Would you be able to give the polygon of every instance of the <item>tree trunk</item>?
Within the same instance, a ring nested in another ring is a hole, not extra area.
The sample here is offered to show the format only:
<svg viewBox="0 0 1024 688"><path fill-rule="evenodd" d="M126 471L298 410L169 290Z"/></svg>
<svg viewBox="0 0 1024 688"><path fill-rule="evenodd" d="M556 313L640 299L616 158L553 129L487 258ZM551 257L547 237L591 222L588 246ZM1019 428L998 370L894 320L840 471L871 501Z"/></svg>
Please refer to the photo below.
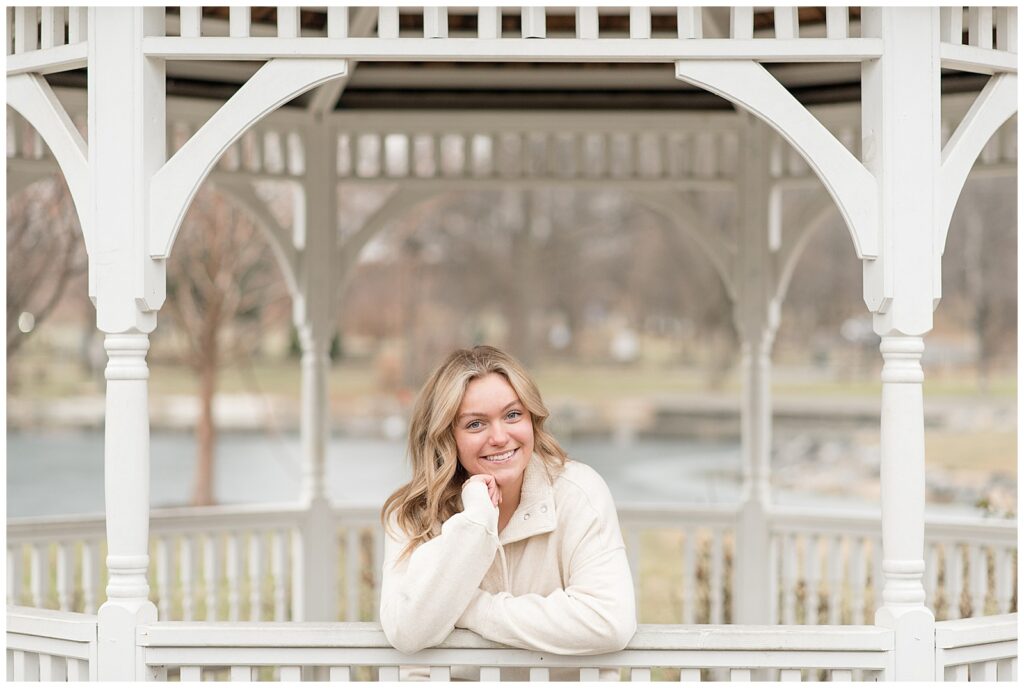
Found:
<svg viewBox="0 0 1024 688"><path fill-rule="evenodd" d="M199 369L199 414L196 428L197 450L197 459L192 501L193 506L204 506L214 504L214 467L216 432L213 416L213 400L216 388L217 366L216 356L204 357Z"/></svg>

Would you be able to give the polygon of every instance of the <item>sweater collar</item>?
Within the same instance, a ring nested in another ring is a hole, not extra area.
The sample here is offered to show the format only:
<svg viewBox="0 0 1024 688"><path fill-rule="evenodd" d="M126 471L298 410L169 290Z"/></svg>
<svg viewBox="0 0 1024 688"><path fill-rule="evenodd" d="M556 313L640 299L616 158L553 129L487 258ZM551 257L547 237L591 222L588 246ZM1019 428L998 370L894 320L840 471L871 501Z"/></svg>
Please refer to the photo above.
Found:
<svg viewBox="0 0 1024 688"><path fill-rule="evenodd" d="M503 546L535 535L552 532L555 528L557 522L552 481L545 463L534 453L524 472L520 503L506 526L500 533L499 541Z"/></svg>

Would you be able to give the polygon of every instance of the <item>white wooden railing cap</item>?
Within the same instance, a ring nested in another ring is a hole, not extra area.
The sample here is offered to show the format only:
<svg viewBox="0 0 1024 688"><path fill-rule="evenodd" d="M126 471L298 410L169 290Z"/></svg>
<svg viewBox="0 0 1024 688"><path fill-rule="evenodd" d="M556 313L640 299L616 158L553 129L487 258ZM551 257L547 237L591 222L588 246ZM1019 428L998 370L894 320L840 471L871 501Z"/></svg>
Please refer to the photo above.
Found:
<svg viewBox="0 0 1024 688"><path fill-rule="evenodd" d="M74 641L89 642L96 640L97 615L18 606L7 606L7 632Z"/></svg>
<svg viewBox="0 0 1024 688"><path fill-rule="evenodd" d="M1018 638L1018 630L1017 613L992 616L985 616L954 620L940 621L935 624L936 643L937 647L945 649L1014 640Z"/></svg>

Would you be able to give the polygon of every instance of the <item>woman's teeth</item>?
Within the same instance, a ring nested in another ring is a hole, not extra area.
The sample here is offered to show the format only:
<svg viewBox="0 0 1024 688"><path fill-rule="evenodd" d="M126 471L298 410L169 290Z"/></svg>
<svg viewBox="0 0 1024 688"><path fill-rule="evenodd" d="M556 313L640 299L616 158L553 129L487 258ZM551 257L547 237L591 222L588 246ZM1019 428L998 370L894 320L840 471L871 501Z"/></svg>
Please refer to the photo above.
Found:
<svg viewBox="0 0 1024 688"><path fill-rule="evenodd" d="M488 456L482 458L488 462L497 463L502 463L510 460L517 450L511 450L505 453Z"/></svg>

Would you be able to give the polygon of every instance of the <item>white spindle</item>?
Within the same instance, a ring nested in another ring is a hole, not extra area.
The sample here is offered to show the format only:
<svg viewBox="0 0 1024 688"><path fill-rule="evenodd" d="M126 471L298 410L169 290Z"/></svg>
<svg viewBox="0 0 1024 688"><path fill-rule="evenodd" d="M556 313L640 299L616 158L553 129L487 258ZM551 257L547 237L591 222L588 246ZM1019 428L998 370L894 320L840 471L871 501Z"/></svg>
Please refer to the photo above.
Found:
<svg viewBox="0 0 1024 688"><path fill-rule="evenodd" d="M501 38L501 8L497 6L478 7L478 37L482 39L497 39Z"/></svg>
<svg viewBox="0 0 1024 688"><path fill-rule="evenodd" d="M219 545L219 537L215 534L208 534L204 540L203 570L205 601L205 615L202 620L215 621L218 617L218 587L220 580L220 571L221 551Z"/></svg>
<svg viewBox="0 0 1024 688"><path fill-rule="evenodd" d="M781 536L782 548L783 623L787 625L792 625L796 623L796 584L797 556L794 537L790 532Z"/></svg>
<svg viewBox="0 0 1024 688"><path fill-rule="evenodd" d="M531 667L529 670L529 682L545 681L543 682L549 681L549 669L542 667Z"/></svg>
<svg viewBox="0 0 1024 688"><path fill-rule="evenodd" d="M279 38L299 38L301 29L300 10L300 6L277 6L277 33Z"/></svg>
<svg viewBox="0 0 1024 688"><path fill-rule="evenodd" d="M688 6L677 8L677 32L680 39L702 38L702 7Z"/></svg>
<svg viewBox="0 0 1024 688"><path fill-rule="evenodd" d="M1017 7L1013 6L995 7L996 39L996 49L1003 50L1013 53L1018 53L1017 43L1018 39L1017 34Z"/></svg>
<svg viewBox="0 0 1024 688"><path fill-rule="evenodd" d="M819 594L820 575L819 542L819 536L808 534L805 539L805 614L805 623L809 625L816 625L818 621L818 615L820 603Z"/></svg>
<svg viewBox="0 0 1024 688"><path fill-rule="evenodd" d="M981 48L988 49L992 49L992 32L993 26L992 7L982 7L972 6L968 8L968 39L969 45Z"/></svg>
<svg viewBox="0 0 1024 688"><path fill-rule="evenodd" d="M792 6L774 8L774 26L776 39L795 39L799 37L799 27L797 7Z"/></svg>
<svg viewBox="0 0 1024 688"><path fill-rule="evenodd" d="M680 681L701 682L701 670L698 668L682 668L680 674Z"/></svg>
<svg viewBox="0 0 1024 688"><path fill-rule="evenodd" d="M87 40L87 27L88 7L70 7L68 21L68 40L69 44L75 44Z"/></svg>
<svg viewBox="0 0 1024 688"><path fill-rule="evenodd" d="M986 550L979 545L971 544L969 550L969 592L971 604L970 616L974 617L983 616L987 590L988 570L988 558Z"/></svg>
<svg viewBox="0 0 1024 688"><path fill-rule="evenodd" d="M251 682L253 679L253 667L249 666L230 666L230 681L235 682Z"/></svg>
<svg viewBox="0 0 1024 688"><path fill-rule="evenodd" d="M546 38L546 12L543 6L521 7L521 22L522 30L521 34L522 38Z"/></svg>
<svg viewBox="0 0 1024 688"><path fill-rule="evenodd" d="M348 7L329 6L327 12L327 34L328 38L344 38L348 37L349 29Z"/></svg>
<svg viewBox="0 0 1024 688"><path fill-rule="evenodd" d="M34 682L39 680L39 669L38 654L30 652L15 650L13 659L14 671L14 680L19 681Z"/></svg>
<svg viewBox="0 0 1024 688"><path fill-rule="evenodd" d="M969 680L970 682L997 681L997 660L988 660L969 664Z"/></svg>
<svg viewBox="0 0 1024 688"><path fill-rule="evenodd" d="M286 565L286 540L287 536L284 531L274 530L271 536L271 574L273 578L274 621L286 621L286 602L287 598Z"/></svg>
<svg viewBox="0 0 1024 688"><path fill-rule="evenodd" d="M68 682L81 682L89 680L89 670L87 660L72 658L66 659L66 673Z"/></svg>
<svg viewBox="0 0 1024 688"><path fill-rule="evenodd" d="M934 614L936 610L937 571L939 558L937 544L933 542L926 542L926 563L924 575L924 584L926 595L926 600L925 604L931 608Z"/></svg>
<svg viewBox="0 0 1024 688"><path fill-rule="evenodd" d="M38 659L39 663L39 680L42 682L66 682L66 661L64 657L45 654L40 654Z"/></svg>
<svg viewBox="0 0 1024 688"><path fill-rule="evenodd" d="M631 6L629 25L630 38L637 39L646 39L651 37L651 14L650 7L644 6Z"/></svg>
<svg viewBox="0 0 1024 688"><path fill-rule="evenodd" d="M239 621L240 596L239 589L241 581L240 568L240 532L227 532L226 566L228 610L228 621Z"/></svg>
<svg viewBox="0 0 1024 688"><path fill-rule="evenodd" d="M724 579L723 550L723 531L719 528L715 528L712 532L710 559L709 590L710 602L710 624L723 624Z"/></svg>
<svg viewBox="0 0 1024 688"><path fill-rule="evenodd" d="M446 682L451 680L450 675L450 667L446 666L430 666L430 681L442 681Z"/></svg>
<svg viewBox="0 0 1024 688"><path fill-rule="evenodd" d="M264 581L263 552L263 534L259 532L254 532L250 535L248 569L250 585L250 621L259 621L262 617L262 594Z"/></svg>
<svg viewBox="0 0 1024 688"><path fill-rule="evenodd" d="M695 582L696 562L695 556L696 528L690 528L684 535L682 558L683 590L683 624L690 624L696 623L696 607L697 599Z"/></svg>
<svg viewBox="0 0 1024 688"><path fill-rule="evenodd" d="M399 37L399 8L396 6L383 6L378 9L378 38L391 39Z"/></svg>
<svg viewBox="0 0 1024 688"><path fill-rule="evenodd" d="M1004 547L997 547L995 558L995 575L997 610L997 614L1009 614L1015 579L1013 575L1013 568L1012 553Z"/></svg>
<svg viewBox="0 0 1024 688"><path fill-rule="evenodd" d="M779 624L779 599L780 589L779 585L780 579L779 571L780 553L779 535L769 532L769 543L768 552L769 558L767 576L768 574L768 583L767 588L770 600L769 624ZM734 569L738 569L736 562L734 548ZM734 578L738 580L738 573Z"/></svg>
<svg viewBox="0 0 1024 688"><path fill-rule="evenodd" d="M828 621L830 625L841 625L842 587L842 558L841 549L842 541L839 535L833 535L828 538Z"/></svg>
<svg viewBox="0 0 1024 688"><path fill-rule="evenodd" d="M229 9L229 36L235 38L242 38L249 37L251 33L251 8L248 6L231 6Z"/></svg>
<svg viewBox="0 0 1024 688"><path fill-rule="evenodd" d="M87 540L82 543L81 558L81 580L83 595L83 612L87 614L95 614L97 607L96 590L99 577L99 551L100 543L96 540Z"/></svg>
<svg viewBox="0 0 1024 688"><path fill-rule="evenodd" d="M42 8L41 35L41 48L49 48L64 45L66 16L67 8L63 7L46 6Z"/></svg>
<svg viewBox="0 0 1024 688"><path fill-rule="evenodd" d="M746 668L734 668L729 670L729 682L745 681L747 682L752 681L751 670Z"/></svg>
<svg viewBox="0 0 1024 688"><path fill-rule="evenodd" d="M170 583L171 559L173 543L166 535L156 538L155 574L156 580L155 590L158 600L158 606L159 618L167 620L170 616L171 590Z"/></svg>
<svg viewBox="0 0 1024 688"><path fill-rule="evenodd" d="M387 681L399 681L399 666L395 666L383 666L379 667L378 680L382 682Z"/></svg>
<svg viewBox="0 0 1024 688"><path fill-rule="evenodd" d="M14 39L14 53L22 53L38 49L38 7L15 7Z"/></svg>
<svg viewBox="0 0 1024 688"><path fill-rule="evenodd" d="M882 606L882 597L884 585L884 581L882 569L883 553L881 538L873 539L872 548L872 573L873 603L875 610Z"/></svg>
<svg viewBox="0 0 1024 688"><path fill-rule="evenodd" d="M23 549L21 545L11 545L7 550L7 601L8 605L20 605L21 601L22 575L22 565Z"/></svg>
<svg viewBox="0 0 1024 688"><path fill-rule="evenodd" d="M329 680L332 682L347 682L351 681L351 672L349 666L331 666L329 669Z"/></svg>
<svg viewBox="0 0 1024 688"><path fill-rule="evenodd" d="M593 667L580 667L579 672L579 678L580 682L596 681L600 680L600 669ZM481 672L481 681L485 680Z"/></svg>
<svg viewBox="0 0 1024 688"><path fill-rule="evenodd" d="M423 8L423 16L424 38L448 38L448 18L447 7L441 7L432 6Z"/></svg>
<svg viewBox="0 0 1024 688"><path fill-rule="evenodd" d="M297 682L302 680L302 666L280 666L280 675L279 677L280 681L295 681Z"/></svg>
<svg viewBox="0 0 1024 688"><path fill-rule="evenodd" d="M940 9L940 40L946 42L959 45L962 44L962 35L963 7L944 7Z"/></svg>
<svg viewBox="0 0 1024 688"><path fill-rule="evenodd" d="M72 611L71 604L74 583L73 579L74 567L73 546L71 542L57 542L56 577L56 582L58 605L62 611Z"/></svg>
<svg viewBox="0 0 1024 688"><path fill-rule="evenodd" d="M1000 659L997 663L997 680L1003 682L1017 681L1017 657Z"/></svg>
<svg viewBox="0 0 1024 688"><path fill-rule="evenodd" d="M201 26L202 6L182 6L179 8L180 30L180 37L200 37L201 33Z"/></svg>
<svg viewBox="0 0 1024 688"><path fill-rule="evenodd" d="M865 594L866 582L866 563L864 555L866 540L858 537L852 540L849 563L851 587L851 624L860 625L864 623Z"/></svg>
<svg viewBox="0 0 1024 688"><path fill-rule="evenodd" d="M802 679L802 673L800 669L780 669L779 681L789 681L800 682Z"/></svg>
<svg viewBox="0 0 1024 688"><path fill-rule="evenodd" d="M599 36L598 7L576 7L576 37L579 39L597 39Z"/></svg>
<svg viewBox="0 0 1024 688"><path fill-rule="evenodd" d="M182 620L191 622L195 613L194 600L196 564L195 534L186 534L182 537L180 545L179 568L178 573L180 584L182 600Z"/></svg>
<svg viewBox="0 0 1024 688"><path fill-rule="evenodd" d="M651 669L644 667L635 667L630 670L630 682L651 682Z"/></svg>
<svg viewBox="0 0 1024 688"><path fill-rule="evenodd" d="M849 33L849 11L847 6L828 6L826 9L826 37L829 39L843 39L848 37Z"/></svg>
<svg viewBox="0 0 1024 688"><path fill-rule="evenodd" d="M201 667L197 666L182 666L180 669L180 682L197 681L195 682L201 681Z"/></svg>
<svg viewBox="0 0 1024 688"><path fill-rule="evenodd" d="M46 596L45 583L47 576L48 545L37 543L31 546L31 555L30 586L32 597L32 604L34 607L41 608L45 606Z"/></svg>
<svg viewBox="0 0 1024 688"><path fill-rule="evenodd" d="M736 39L749 39L753 37L753 6L735 7L730 7L730 37Z"/></svg>
<svg viewBox="0 0 1024 688"><path fill-rule="evenodd" d="M958 543L946 543L946 583L947 619L961 619L961 609L960 605L962 593L963 577L963 561L961 549Z"/></svg>
<svg viewBox="0 0 1024 688"><path fill-rule="evenodd" d="M360 621L360 607L359 603L361 562L360 541L360 529L352 524L347 530L346 535L345 557L346 571L346 590L347 594L346 609L346 620L351 621Z"/></svg>
<svg viewBox="0 0 1024 688"><path fill-rule="evenodd" d="M852 672L847 669L832 669L830 673L830 677L832 681L852 681Z"/></svg>

